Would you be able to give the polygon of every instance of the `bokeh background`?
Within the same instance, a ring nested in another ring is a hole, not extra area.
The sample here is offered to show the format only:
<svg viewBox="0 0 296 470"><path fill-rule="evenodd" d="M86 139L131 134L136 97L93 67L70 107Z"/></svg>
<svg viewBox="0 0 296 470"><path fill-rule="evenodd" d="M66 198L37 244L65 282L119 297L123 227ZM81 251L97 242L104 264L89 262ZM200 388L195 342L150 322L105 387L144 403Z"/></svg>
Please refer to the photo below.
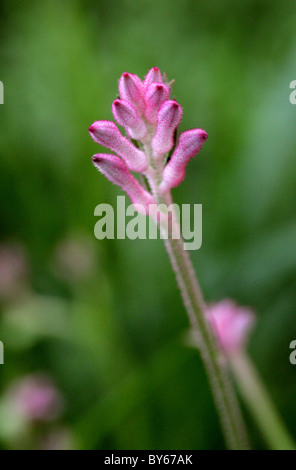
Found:
<svg viewBox="0 0 296 470"><path fill-rule="evenodd" d="M150 0L22 1L10 0L0 2L0 78L5 88L5 102L0 107L1 204L0 287L1 300L0 339L4 344L5 364L0 366L0 440L2 448L149 449L224 449L223 441L199 354L185 345L187 318L161 240L96 240L94 236L94 207L101 202L116 204L116 196L123 193L102 177L92 166L90 157L100 149L88 136L88 127L96 119L112 119L111 103L117 94L117 81L124 70L143 77L152 66L157 66L175 81L173 93L185 110L181 128L203 127L210 136L199 157L190 163L185 182L174 191L175 203L203 204L203 246L191 255L207 301L231 298L256 310L257 324L249 344L250 352L292 434L296 435L296 368L289 363L289 343L296 338L295 310L296 300L296 138L295 129L296 107L289 102L289 83L296 79L295 56L296 51L295 2L272 0L210 0ZM35 389L42 406L54 407L38 420L29 404ZM267 447L246 412L253 448L261 449ZM24 397L29 400L28 410L22 409ZM42 395L42 389L48 389L49 401Z"/></svg>

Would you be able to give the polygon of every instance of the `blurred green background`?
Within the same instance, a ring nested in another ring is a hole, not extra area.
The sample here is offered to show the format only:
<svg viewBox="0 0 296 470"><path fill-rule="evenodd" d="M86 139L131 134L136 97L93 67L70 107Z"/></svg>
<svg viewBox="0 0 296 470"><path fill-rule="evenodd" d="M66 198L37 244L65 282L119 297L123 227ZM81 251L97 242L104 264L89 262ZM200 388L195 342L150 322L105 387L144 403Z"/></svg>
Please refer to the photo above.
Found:
<svg viewBox="0 0 296 470"><path fill-rule="evenodd" d="M296 338L295 308L296 302L296 140L295 127L296 107L289 102L289 83L296 79L295 58L296 49L295 2L273 0L219 1L120 0L22 1L10 0L0 2L0 79L5 85L5 103L0 106L1 204L0 289L1 297L0 336L5 348L5 364L0 366L0 410L7 418L0 420L1 448L152 449L224 449L224 443L199 354L184 345L187 317L161 240L96 240L94 236L94 207L101 202L116 204L116 196L123 193L94 170L90 157L100 149L89 137L88 126L97 119L112 119L111 102L117 95L117 81L124 70L143 77L152 66L157 66L175 81L173 92L185 111L180 130L202 126L210 136L199 157L189 164L186 181L174 191L175 203L203 204L203 246L191 255L207 301L230 298L257 311L257 324L250 342L250 352L291 432L296 436L296 368L289 363L289 343ZM18 417L7 411L7 401L15 380L40 372L52 379L63 399L63 411L48 423L28 423L22 431L12 424ZM254 449L265 448L265 443L246 413Z"/></svg>

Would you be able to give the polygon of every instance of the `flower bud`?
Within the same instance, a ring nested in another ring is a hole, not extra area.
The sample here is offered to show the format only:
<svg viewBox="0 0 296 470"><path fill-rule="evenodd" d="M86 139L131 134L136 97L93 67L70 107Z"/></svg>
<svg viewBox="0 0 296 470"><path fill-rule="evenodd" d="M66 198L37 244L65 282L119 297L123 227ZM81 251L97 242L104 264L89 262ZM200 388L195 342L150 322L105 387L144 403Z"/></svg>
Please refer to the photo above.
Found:
<svg viewBox="0 0 296 470"><path fill-rule="evenodd" d="M138 76L130 73L124 72L121 77L119 81L119 90L121 98L127 101L134 106L141 116L143 113L145 106L143 95L143 86L142 82Z"/></svg>
<svg viewBox="0 0 296 470"><path fill-rule="evenodd" d="M163 193L174 187L178 186L183 180L185 176L185 170L189 160L195 156L200 150L202 145L207 138L207 133L201 129L194 129L183 132L180 136L178 144L163 172L163 179L159 189Z"/></svg>
<svg viewBox="0 0 296 470"><path fill-rule="evenodd" d="M152 195L142 187L136 178L131 174L123 161L115 155L107 154L96 154L91 158L94 164L102 174L106 176L110 181L119 186L127 193L138 212L146 214L148 213L150 204L156 204Z"/></svg>
<svg viewBox="0 0 296 470"><path fill-rule="evenodd" d="M179 124L181 120L182 116L182 108L176 101L172 100L168 100L163 103L158 112L157 119L157 125L156 130L154 136L152 140L152 147L156 158L161 156L168 152L173 148L174 142L173 137L175 130Z"/></svg>
<svg viewBox="0 0 296 470"><path fill-rule="evenodd" d="M157 118L157 114L162 103L169 98L170 92L169 88L165 84L161 83L152 83L147 87L145 95L145 100L146 104L145 115L146 120L151 124L156 123Z"/></svg>
<svg viewBox="0 0 296 470"><path fill-rule="evenodd" d="M116 125L110 121L96 121L90 126L89 130L90 134L95 141L101 145L106 147L117 153L121 157L125 160L126 164L131 171L142 172L146 170L148 166L148 162L145 153L136 148L127 138L122 135Z"/></svg>
<svg viewBox="0 0 296 470"><path fill-rule="evenodd" d="M139 116L135 108L127 101L118 99L113 102L112 107L113 116L119 124L123 126L129 135L133 139L140 140L146 135L147 131L146 125L143 121Z"/></svg>
<svg viewBox="0 0 296 470"><path fill-rule="evenodd" d="M255 321L253 311L245 307L238 306L231 300L224 300L220 302L209 306L207 310L207 317L221 347L226 354L236 353L244 347L248 334Z"/></svg>

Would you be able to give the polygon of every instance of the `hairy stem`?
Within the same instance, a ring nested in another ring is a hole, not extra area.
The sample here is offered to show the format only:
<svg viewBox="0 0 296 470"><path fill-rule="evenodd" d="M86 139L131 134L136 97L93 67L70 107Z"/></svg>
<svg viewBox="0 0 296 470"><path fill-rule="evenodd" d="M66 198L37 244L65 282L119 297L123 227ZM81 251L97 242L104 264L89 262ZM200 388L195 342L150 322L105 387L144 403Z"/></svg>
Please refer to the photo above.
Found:
<svg viewBox="0 0 296 470"><path fill-rule="evenodd" d="M245 427L240 410L239 405L230 380L227 370L221 362L219 348L207 322L205 314L205 305L201 291L188 253L184 248L184 242L180 232L176 215L172 208L171 217L171 227L167 230L161 226L160 228L171 263L173 269L175 273L182 297L189 319L193 336L200 351L203 360L214 398L226 442L228 448L233 449L247 449L248 447ZM155 168L147 173L152 192L158 204L164 204L168 207L172 203L171 194L167 193L163 196L159 195L158 187L160 182L161 168ZM175 238L174 233L180 234L180 236Z"/></svg>
<svg viewBox="0 0 296 470"><path fill-rule="evenodd" d="M219 414L227 445L230 449L240 449L247 448L246 439L246 433L239 408L226 368L221 364L219 351L215 341L207 323L204 312L205 310L203 298L187 251L184 250L182 239L176 239L168 238L165 242L166 247L181 293L188 315L193 334L203 359L214 397Z"/></svg>

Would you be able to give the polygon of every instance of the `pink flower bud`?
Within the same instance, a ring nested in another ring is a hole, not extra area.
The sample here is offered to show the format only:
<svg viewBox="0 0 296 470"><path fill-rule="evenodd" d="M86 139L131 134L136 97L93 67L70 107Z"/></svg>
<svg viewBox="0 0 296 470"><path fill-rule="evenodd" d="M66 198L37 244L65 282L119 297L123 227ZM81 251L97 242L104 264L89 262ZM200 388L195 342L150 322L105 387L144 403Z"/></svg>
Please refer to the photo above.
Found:
<svg viewBox="0 0 296 470"><path fill-rule="evenodd" d="M104 174L110 181L119 186L125 191L138 211L147 215L149 208L149 204L155 204L155 201L152 195L142 187L136 178L130 173L122 160L115 155L107 154L95 154L92 158L94 164L102 174Z"/></svg>
<svg viewBox="0 0 296 470"><path fill-rule="evenodd" d="M208 319L211 325L221 347L226 354L235 353L244 347L248 334L255 321L254 314L251 310L245 307L239 307L231 300L225 300L208 307L207 312Z"/></svg>
<svg viewBox="0 0 296 470"><path fill-rule="evenodd" d="M143 121L139 116L135 108L127 101L118 99L113 102L112 106L112 110L114 117L118 123L124 127L128 133L130 137L137 140L140 139L140 140L146 135L147 131L146 125Z"/></svg>
<svg viewBox="0 0 296 470"><path fill-rule="evenodd" d="M90 126L89 130L90 134L95 141L101 145L106 147L117 153L121 157L125 160L126 164L131 171L142 172L146 170L148 166L148 162L145 153L136 148L127 138L122 135L116 125L110 121L96 121Z"/></svg>
<svg viewBox="0 0 296 470"><path fill-rule="evenodd" d="M138 76L130 73L124 72L121 77L119 81L119 89L120 97L133 105L141 116L143 112L145 107L143 95L143 86L142 82Z"/></svg>
<svg viewBox="0 0 296 470"><path fill-rule="evenodd" d="M145 95L146 108L145 111L145 117L150 124L156 123L157 118L157 114L162 103L169 98L170 92L169 87L162 83L151 83L147 88Z"/></svg>
<svg viewBox="0 0 296 470"><path fill-rule="evenodd" d="M201 129L192 129L184 132L180 135L179 142L163 172L163 180L160 186L160 191L163 193L174 187L178 186L182 182L185 177L185 170L189 160L195 156L200 150L202 145L207 138L207 133Z"/></svg>
<svg viewBox="0 0 296 470"><path fill-rule="evenodd" d="M174 144L173 137L175 130L179 124L181 120L182 116L182 108L176 101L172 100L168 100L163 103L158 112L157 119L157 125L156 130L154 136L152 140L152 146L153 150L157 156L161 156L171 150Z"/></svg>
<svg viewBox="0 0 296 470"><path fill-rule="evenodd" d="M146 91L149 85L156 82L158 83L162 83L163 82L162 78L161 73L158 67L154 67L150 69L145 78L143 86L145 91Z"/></svg>

